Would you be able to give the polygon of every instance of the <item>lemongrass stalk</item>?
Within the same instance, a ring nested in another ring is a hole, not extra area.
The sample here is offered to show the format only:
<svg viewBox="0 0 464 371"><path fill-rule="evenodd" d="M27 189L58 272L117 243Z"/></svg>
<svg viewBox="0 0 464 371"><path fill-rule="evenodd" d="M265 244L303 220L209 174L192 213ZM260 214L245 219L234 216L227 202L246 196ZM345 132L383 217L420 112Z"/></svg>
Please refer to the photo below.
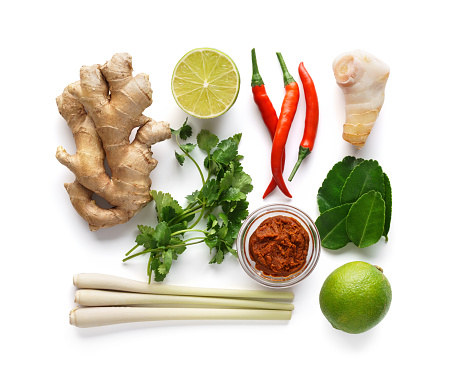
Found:
<svg viewBox="0 0 464 371"><path fill-rule="evenodd" d="M170 305L191 307L195 306L239 308L271 309L278 310L293 310L295 305L288 303L281 303L265 301L209 297L181 296L169 295L147 294L131 293L89 289L78 289L75 294L75 303L86 306L120 306L143 305Z"/></svg>
<svg viewBox="0 0 464 371"><path fill-rule="evenodd" d="M157 308L123 307L87 307L73 309L70 313L70 324L75 326L84 328L136 322L179 320L291 320L292 311L251 309L233 309L211 308Z"/></svg>
<svg viewBox="0 0 464 371"><path fill-rule="evenodd" d="M79 288L111 290L138 293L187 296L199 296L232 298L261 299L286 300L292 300L294 296L293 292L279 291L249 290L231 289L221 289L192 287L157 284L150 284L143 282L115 276L95 273L82 273L73 276L73 285Z"/></svg>

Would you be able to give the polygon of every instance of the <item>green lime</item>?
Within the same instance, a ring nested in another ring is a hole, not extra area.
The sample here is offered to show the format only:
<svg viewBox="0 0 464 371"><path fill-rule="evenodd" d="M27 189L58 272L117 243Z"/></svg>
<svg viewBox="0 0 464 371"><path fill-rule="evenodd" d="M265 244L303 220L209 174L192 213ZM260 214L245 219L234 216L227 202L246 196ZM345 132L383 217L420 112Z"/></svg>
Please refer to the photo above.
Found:
<svg viewBox="0 0 464 371"><path fill-rule="evenodd" d="M172 78L171 85L173 96L179 106L187 113L195 117L204 119L220 116L230 109L235 102L239 93L240 83L240 78L238 70L232 59L222 52L215 49L207 48L199 48L191 51L182 57L175 67Z"/></svg>
<svg viewBox="0 0 464 371"><path fill-rule="evenodd" d="M348 333L356 334L364 332L374 327L384 318L388 311L391 303L392 297L391 287L381 268L361 261L354 261L346 264L334 270L327 278L322 286L319 299L322 312L327 319L332 325L335 328Z"/></svg>

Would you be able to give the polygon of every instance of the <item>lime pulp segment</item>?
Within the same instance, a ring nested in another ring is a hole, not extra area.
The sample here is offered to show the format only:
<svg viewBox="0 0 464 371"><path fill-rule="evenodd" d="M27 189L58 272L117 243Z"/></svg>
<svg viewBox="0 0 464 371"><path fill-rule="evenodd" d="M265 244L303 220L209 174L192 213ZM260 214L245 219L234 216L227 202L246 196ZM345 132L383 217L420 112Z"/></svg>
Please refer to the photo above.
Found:
<svg viewBox="0 0 464 371"><path fill-rule="evenodd" d="M174 71L172 81L172 91L175 99L179 106L186 112L196 117L203 118L210 118L219 116L226 112L234 103L238 95L240 83L240 79L238 71L233 61L225 54L216 50L215 49L195 49L185 55L178 63Z"/></svg>

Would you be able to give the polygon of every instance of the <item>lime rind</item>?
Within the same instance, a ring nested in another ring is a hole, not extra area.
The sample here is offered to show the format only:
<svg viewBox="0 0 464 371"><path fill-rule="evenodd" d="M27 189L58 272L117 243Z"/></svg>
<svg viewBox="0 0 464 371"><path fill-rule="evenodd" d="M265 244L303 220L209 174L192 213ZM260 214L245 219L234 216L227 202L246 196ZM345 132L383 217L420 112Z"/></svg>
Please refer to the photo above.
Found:
<svg viewBox="0 0 464 371"><path fill-rule="evenodd" d="M225 113L233 106L238 96L240 85L240 77L238 69L232 59L224 53L212 48L199 48L192 50L183 56L177 64L174 70L171 83L172 94L179 107L192 116L203 119L217 117Z"/></svg>

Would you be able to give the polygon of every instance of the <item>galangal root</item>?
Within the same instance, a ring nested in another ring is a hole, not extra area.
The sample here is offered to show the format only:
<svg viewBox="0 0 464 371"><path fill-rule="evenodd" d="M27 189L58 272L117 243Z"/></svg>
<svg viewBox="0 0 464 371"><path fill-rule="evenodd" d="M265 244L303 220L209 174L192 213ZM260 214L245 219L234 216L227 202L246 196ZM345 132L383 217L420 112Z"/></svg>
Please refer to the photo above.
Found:
<svg viewBox="0 0 464 371"><path fill-rule="evenodd" d="M69 155L62 146L58 147L56 154L57 160L74 173L76 178L74 182L65 185L72 204L81 217L87 221L92 231L125 223L151 201L150 190L151 184L150 173L158 163L152 156L151 145L172 137L168 123L155 121L141 113L152 104L152 91L147 74L132 75L132 57L126 53L114 54L110 61L102 65L83 66L80 71L80 81L68 85L56 100L59 111L70 127L76 144L76 154ZM100 196L114 207L108 209L98 206L93 199L94 194ZM129 138L133 129L138 128L134 139L131 143ZM111 172L111 176L106 173L104 161L105 157Z"/></svg>
<svg viewBox="0 0 464 371"><path fill-rule="evenodd" d="M343 54L337 57L333 63L333 69L335 77L337 83L343 91L345 98L346 119L343 128L343 139L352 144L359 149L363 147L372 129L382 107L384 100L385 87L388 79L390 70L388 66L377 58L362 50L355 50L355 51Z"/></svg>

